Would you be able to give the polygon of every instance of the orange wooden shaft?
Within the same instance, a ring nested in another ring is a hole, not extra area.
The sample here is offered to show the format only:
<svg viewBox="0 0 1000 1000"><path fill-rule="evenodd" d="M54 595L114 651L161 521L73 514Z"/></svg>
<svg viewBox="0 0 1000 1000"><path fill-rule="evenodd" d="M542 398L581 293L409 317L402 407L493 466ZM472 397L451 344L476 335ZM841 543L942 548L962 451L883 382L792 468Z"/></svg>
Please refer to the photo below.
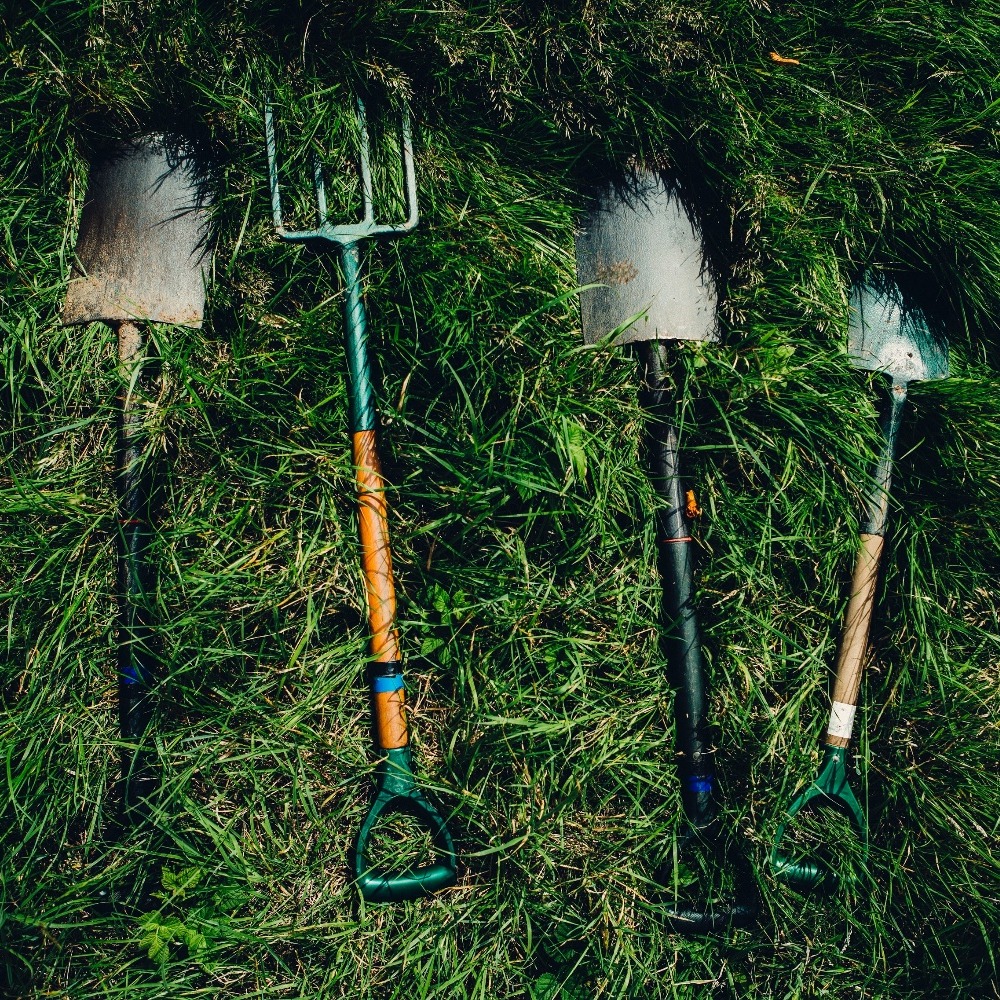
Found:
<svg viewBox="0 0 1000 1000"><path fill-rule="evenodd" d="M391 692L375 692L373 697L374 733L378 746L383 749L396 749L406 746L409 741L407 720L405 714L405 691L401 688Z"/></svg>
<svg viewBox="0 0 1000 1000"><path fill-rule="evenodd" d="M401 659L398 634L395 623L396 603L384 485L377 453L374 429L355 432L352 437L353 453L359 505L359 530L370 634L370 649L376 664L398 663ZM374 735L383 750L405 746L408 742L407 724L404 712L404 692L401 686L398 690L373 692Z"/></svg>

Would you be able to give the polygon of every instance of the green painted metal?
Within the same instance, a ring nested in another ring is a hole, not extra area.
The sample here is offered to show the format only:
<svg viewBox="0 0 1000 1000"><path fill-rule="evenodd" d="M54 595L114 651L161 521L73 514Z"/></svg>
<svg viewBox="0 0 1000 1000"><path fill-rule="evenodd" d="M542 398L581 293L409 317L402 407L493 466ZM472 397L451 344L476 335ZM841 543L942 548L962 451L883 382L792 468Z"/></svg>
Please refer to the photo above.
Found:
<svg viewBox="0 0 1000 1000"><path fill-rule="evenodd" d="M443 818L415 783L409 746L385 751L387 757L379 763L376 773L377 789L376 798L360 829L353 852L352 865L355 877L365 899L372 902L391 902L416 898L450 886L456 881L457 861L454 844ZM370 866L367 855L371 834L376 822L394 813L406 813L420 820L431 833L437 856L435 863L395 873L389 870Z"/></svg>
<svg viewBox="0 0 1000 1000"><path fill-rule="evenodd" d="M948 377L949 371L947 344L932 333L920 311L907 308L898 287L892 282L871 278L857 284L852 290L849 307L848 350L852 365L860 369L882 372L895 382L936 380Z"/></svg>
<svg viewBox="0 0 1000 1000"><path fill-rule="evenodd" d="M376 411L369 356L369 343L366 312L362 296L361 269L362 264L360 243L356 242L336 243L340 265L344 276L345 292L344 316L345 320L345 343L349 383L350 427L352 433L374 430L376 426Z"/></svg>
<svg viewBox="0 0 1000 1000"><path fill-rule="evenodd" d="M401 129L406 215L403 223L379 223L375 218L369 141L365 106L359 99L357 103L360 134L359 164L363 213L359 222L334 225L329 221L322 165L318 159L314 161L313 178L319 221L316 229L293 231L284 226L277 157L277 138L273 107L269 101L265 106L265 128L272 210L275 229L280 237L288 242L309 244L318 250L332 248L337 254L345 285L345 340L349 378L350 422L352 433L375 429L376 414L369 359L367 321L362 292L361 268L361 243L369 239L392 239L414 231L419 221L411 129L409 115L404 112Z"/></svg>
<svg viewBox="0 0 1000 1000"><path fill-rule="evenodd" d="M360 829L352 853L352 868L362 896L370 902L391 902L419 898L451 885L457 880L457 861L453 841L442 817L415 783L409 746L381 751L385 755L375 770L376 798ZM291 231L283 223L277 163L277 145L274 115L270 101L265 105L265 127L273 217L276 231L283 240L308 244L318 250L332 249L337 254L345 284L344 320L352 433L376 429L376 412L370 362L366 312L363 299L361 244L367 239L392 239L413 231L419 220L409 115L404 113L401 131L406 217L402 223L379 223L375 221L368 135L364 103L357 101L360 136L360 173L364 215L359 222L335 226L328 220L323 171L318 159L314 163L313 181L320 224L313 230ZM437 858L432 864L400 872L368 867L368 848L373 828L380 818L404 811L421 821L430 833Z"/></svg>
<svg viewBox="0 0 1000 1000"><path fill-rule="evenodd" d="M314 182L319 220L318 226L313 230L291 231L284 227L278 174L276 130L272 105L269 101L265 107L265 128L269 167L269 178L274 224L279 237L290 242L344 244L353 244L365 239L389 239L414 231L419 221L411 129L409 115L404 112L401 129L406 211L406 219L400 223L380 223L375 220L369 143L365 105L358 99L357 104L360 135L359 163L363 205L362 219L354 223L333 225L328 219L323 170L318 159L314 161Z"/></svg>
<svg viewBox="0 0 1000 1000"><path fill-rule="evenodd" d="M782 849L781 845L787 829L792 820L807 806L837 809L847 815L858 834L861 841L863 857L867 860L869 848L868 826L861 806L849 785L846 768L846 748L826 745L818 777L793 801L777 831L772 848L770 863L776 877L800 890L825 889L835 891L840 881L839 876L827 866L813 860L797 860Z"/></svg>

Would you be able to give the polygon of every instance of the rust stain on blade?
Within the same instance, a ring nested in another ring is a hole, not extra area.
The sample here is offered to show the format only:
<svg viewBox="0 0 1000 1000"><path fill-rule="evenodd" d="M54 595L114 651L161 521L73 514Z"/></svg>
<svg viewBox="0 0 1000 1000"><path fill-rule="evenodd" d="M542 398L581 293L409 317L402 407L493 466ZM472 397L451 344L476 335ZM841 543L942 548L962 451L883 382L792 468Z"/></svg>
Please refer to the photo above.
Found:
<svg viewBox="0 0 1000 1000"><path fill-rule="evenodd" d="M610 186L601 191L576 238L577 276L581 285L597 285L581 292L582 332L586 343L596 343L617 330L614 343L655 340L715 341L718 336L716 324L717 292L707 271L701 237L693 221L675 193L669 191L661 178L651 173L641 173L629 179L621 190Z"/></svg>
<svg viewBox="0 0 1000 1000"><path fill-rule="evenodd" d="M154 135L123 147L93 167L83 210L73 269L61 318L64 325L92 322L148 321L200 327L204 316L206 282L212 258L208 220L209 195L197 171L193 150L177 137Z"/></svg>

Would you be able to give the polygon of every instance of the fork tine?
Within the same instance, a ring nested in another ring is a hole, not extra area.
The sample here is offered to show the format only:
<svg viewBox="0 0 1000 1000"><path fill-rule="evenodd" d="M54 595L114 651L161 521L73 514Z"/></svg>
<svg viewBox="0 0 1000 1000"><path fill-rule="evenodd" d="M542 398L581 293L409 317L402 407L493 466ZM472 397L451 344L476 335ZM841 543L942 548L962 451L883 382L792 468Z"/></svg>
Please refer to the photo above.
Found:
<svg viewBox="0 0 1000 1000"><path fill-rule="evenodd" d="M284 231L278 175L276 139L273 107L270 97L265 102L265 123L266 143L269 171L269 183L274 224L279 233Z"/></svg>
<svg viewBox="0 0 1000 1000"><path fill-rule="evenodd" d="M404 109L402 120L402 155L405 179L405 191L407 219L403 226L404 231L414 228L417 224L419 216L418 210L414 159L412 143L411 121L408 109Z"/></svg>
<svg viewBox="0 0 1000 1000"><path fill-rule="evenodd" d="M368 238L392 238L412 231L418 223L419 217L410 117L405 108L402 114L401 134L405 221L379 225L375 219L369 133L365 105L361 99L357 99L357 120L359 128L359 171L362 191L363 215L359 222L334 225L329 222L324 172L321 159L315 155L313 162L313 184L319 218L317 228L293 232L284 226L279 185L279 171L277 158L276 118L270 96L264 104L264 118L273 219L278 235L289 242L324 242L344 245Z"/></svg>
<svg viewBox="0 0 1000 1000"><path fill-rule="evenodd" d="M374 224L373 189L370 162L369 135L367 124L365 107L363 101L358 97L357 104L357 117L360 130L360 166L364 216L364 222Z"/></svg>
<svg viewBox="0 0 1000 1000"><path fill-rule="evenodd" d="M325 190L325 182L321 160L318 154L314 154L313 165L314 179L314 188L317 200L317 207L319 219L319 224L321 227L326 223L328 214Z"/></svg>

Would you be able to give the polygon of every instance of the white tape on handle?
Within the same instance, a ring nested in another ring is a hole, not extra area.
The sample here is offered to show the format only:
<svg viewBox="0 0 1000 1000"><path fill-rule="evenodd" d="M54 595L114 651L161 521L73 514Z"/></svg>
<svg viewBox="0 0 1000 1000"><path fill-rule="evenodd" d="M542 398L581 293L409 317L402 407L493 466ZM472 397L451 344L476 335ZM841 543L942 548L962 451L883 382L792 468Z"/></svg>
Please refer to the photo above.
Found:
<svg viewBox="0 0 1000 1000"><path fill-rule="evenodd" d="M834 701L832 705L831 715L828 730L828 735L847 740L851 738L856 710L856 706Z"/></svg>

